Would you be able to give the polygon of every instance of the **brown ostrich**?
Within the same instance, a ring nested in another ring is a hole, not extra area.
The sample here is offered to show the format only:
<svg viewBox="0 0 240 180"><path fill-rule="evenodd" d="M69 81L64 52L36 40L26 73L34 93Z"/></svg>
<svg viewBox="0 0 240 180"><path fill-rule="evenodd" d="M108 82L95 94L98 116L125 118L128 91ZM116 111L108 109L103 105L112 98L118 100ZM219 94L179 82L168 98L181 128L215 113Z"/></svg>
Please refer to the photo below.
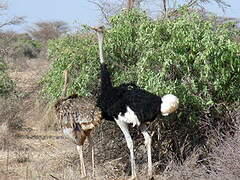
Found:
<svg viewBox="0 0 240 180"><path fill-rule="evenodd" d="M82 177L86 177L86 172L83 155L83 144L87 138L89 142L89 147L92 153L92 172L94 175L94 155L93 142L91 138L91 132L97 125L101 123L101 112L99 108L95 106L95 101L89 98L80 97L76 93L66 97L67 90L68 80L68 71L65 69L64 74L65 79L63 91L62 96L55 104L55 109L56 115L61 125L62 130L65 137L75 144L77 145L77 150L79 154L81 171L80 173Z"/></svg>

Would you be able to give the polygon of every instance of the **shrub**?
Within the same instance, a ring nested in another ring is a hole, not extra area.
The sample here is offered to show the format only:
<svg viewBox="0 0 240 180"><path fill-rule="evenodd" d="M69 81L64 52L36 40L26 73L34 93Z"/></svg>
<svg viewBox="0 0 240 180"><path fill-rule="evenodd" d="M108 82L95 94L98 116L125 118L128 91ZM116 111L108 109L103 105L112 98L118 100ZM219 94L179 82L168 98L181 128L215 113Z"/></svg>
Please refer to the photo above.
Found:
<svg viewBox="0 0 240 180"><path fill-rule="evenodd" d="M147 17L145 14L135 10L129 13L124 12L111 18L112 28L108 30L106 34L105 45L106 58L111 65L113 79L116 85L129 81L134 81L142 87L154 93L161 95L168 93L173 93L180 97L183 106L190 107L196 110L195 105L202 110L206 110L215 103L219 103L226 102L230 103L240 100L239 93L240 85L239 81L240 77L239 71L240 59L239 55L240 47L239 43L233 41L234 36L237 32L230 23L228 24L216 25L213 18L207 20L197 13L192 13L184 12L183 15L174 19L163 19L154 21ZM97 45L92 34L88 33L69 36L53 41L49 45L49 56L53 61L53 65L51 70L45 80L46 86L45 92L50 95L52 99L56 98L60 95L61 87L63 82L61 73L63 69L67 68L71 70L73 82L70 87L70 92L75 91L82 95L90 95L92 88L87 89L91 83L95 88L98 83L97 75L99 67L98 62Z"/></svg>
<svg viewBox="0 0 240 180"><path fill-rule="evenodd" d="M8 76L6 72L7 67L3 60L4 59L0 57L0 96L4 96L8 94L12 91L14 87L14 83L13 82Z"/></svg>
<svg viewBox="0 0 240 180"><path fill-rule="evenodd" d="M41 46L40 42L36 40L26 39L21 39L21 38L16 41L16 42L12 44L12 49L13 47L14 51L11 55L13 57L17 58L21 57L36 58L40 52L41 50Z"/></svg>
<svg viewBox="0 0 240 180"><path fill-rule="evenodd" d="M81 95L87 96L91 94L91 90L96 89L97 82L96 81L99 68L98 61L97 49L95 40L93 35L88 34L84 35L67 36L63 38L49 42L49 48L48 50L49 58L53 61L52 66L47 76L43 79L44 87L45 87L43 91L47 94L50 99L55 99L61 95L61 91L63 84L63 77L62 73L64 69L68 69L70 72L70 76L71 82L67 92L71 93L76 92Z"/></svg>

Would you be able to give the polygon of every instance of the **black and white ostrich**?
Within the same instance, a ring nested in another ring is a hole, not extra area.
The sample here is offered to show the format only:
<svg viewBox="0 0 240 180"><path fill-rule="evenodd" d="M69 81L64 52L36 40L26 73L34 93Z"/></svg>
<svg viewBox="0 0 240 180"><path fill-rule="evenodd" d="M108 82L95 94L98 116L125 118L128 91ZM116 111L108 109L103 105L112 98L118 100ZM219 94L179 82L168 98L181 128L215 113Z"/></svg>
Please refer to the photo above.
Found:
<svg viewBox="0 0 240 180"><path fill-rule="evenodd" d="M127 145L130 151L131 171L132 178L136 177L136 171L135 158L133 148L133 141L129 133L128 124L132 124L133 127L138 127L143 135L145 140L145 144L147 148L148 162L148 175L152 178L152 168L151 145L151 137L147 131L146 122L151 122L156 118L158 114L162 113L163 116L166 116L173 112L177 110L179 102L178 98L174 95L170 94L160 97L142 89L137 86L133 84L123 84L117 87L114 87L111 81L110 74L105 63L103 52L104 30L104 26L93 28L96 32L98 36L99 49L99 53L101 66L101 85L100 94L97 101L97 105L102 111L102 117L107 120L115 121L120 128L124 135L127 142Z"/></svg>

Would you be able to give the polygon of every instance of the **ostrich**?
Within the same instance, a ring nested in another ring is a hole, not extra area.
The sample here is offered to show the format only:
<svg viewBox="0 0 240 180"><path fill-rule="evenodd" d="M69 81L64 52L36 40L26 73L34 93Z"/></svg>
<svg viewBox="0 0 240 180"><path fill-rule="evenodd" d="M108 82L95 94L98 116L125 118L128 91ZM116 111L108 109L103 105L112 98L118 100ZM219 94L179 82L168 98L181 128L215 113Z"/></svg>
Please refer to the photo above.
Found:
<svg viewBox="0 0 240 180"><path fill-rule="evenodd" d="M115 121L123 133L125 138L130 152L131 172L132 179L136 177L136 169L135 158L133 148L133 141L130 135L128 126L130 123L134 127L138 127L144 137L145 141L145 146L147 147L148 165L148 175L152 178L152 168L151 145L151 137L147 131L146 123L154 120L161 112L164 117L177 110L179 102L178 98L172 94L168 94L162 97L156 95L142 89L134 84L123 84L117 87L114 87L111 81L110 74L105 63L103 51L104 31L104 27L100 25L100 27L91 28L96 31L98 38L99 52L101 68L101 85L100 94L97 100L97 106L101 109L102 113L102 117L107 120Z"/></svg>
<svg viewBox="0 0 240 180"><path fill-rule="evenodd" d="M81 97L76 94L71 95L67 97L66 94L67 90L68 78L68 71L65 69L64 74L65 79L63 91L62 96L55 104L55 110L57 117L60 122L63 133L70 141L77 145L77 150L79 154L80 162L81 176L84 177L86 176L86 172L85 167L83 155L83 145L87 137L89 143L89 148L91 149L92 157L92 172L94 176L94 155L93 142L90 133L97 125L101 123L101 112L99 108L95 104L93 100Z"/></svg>

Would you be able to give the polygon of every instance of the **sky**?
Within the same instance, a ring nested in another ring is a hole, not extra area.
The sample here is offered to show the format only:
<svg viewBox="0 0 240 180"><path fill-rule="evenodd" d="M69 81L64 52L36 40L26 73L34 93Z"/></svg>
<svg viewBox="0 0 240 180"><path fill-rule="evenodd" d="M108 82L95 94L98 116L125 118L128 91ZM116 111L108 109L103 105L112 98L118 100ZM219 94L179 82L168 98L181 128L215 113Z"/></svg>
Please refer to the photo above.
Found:
<svg viewBox="0 0 240 180"><path fill-rule="evenodd" d="M30 27L34 22L45 21L45 20L49 21L61 20L66 22L70 24L70 26L75 26L78 24L87 24L92 25L97 24L99 14L96 7L92 4L85 0L8 0L8 5L9 7L6 13L8 17L19 16L26 16L26 23L25 23L19 27L8 27L8 29L14 29L18 31L24 31Z"/></svg>
<svg viewBox="0 0 240 180"><path fill-rule="evenodd" d="M26 23L20 26L9 26L5 29L17 31L18 32L23 32L30 28L34 22L44 21L46 20L48 21L61 20L66 22L72 27L82 24L96 25L99 23L100 15L95 5L91 3L86 0L8 0L9 9L4 13L6 14L5 18L9 18L15 16L26 16ZM224 0L232 7L226 9L225 13L219 8L216 3L211 3L207 5L207 9L217 14L218 15L230 17L240 18L240 0ZM1 3L5 0L0 0Z"/></svg>

